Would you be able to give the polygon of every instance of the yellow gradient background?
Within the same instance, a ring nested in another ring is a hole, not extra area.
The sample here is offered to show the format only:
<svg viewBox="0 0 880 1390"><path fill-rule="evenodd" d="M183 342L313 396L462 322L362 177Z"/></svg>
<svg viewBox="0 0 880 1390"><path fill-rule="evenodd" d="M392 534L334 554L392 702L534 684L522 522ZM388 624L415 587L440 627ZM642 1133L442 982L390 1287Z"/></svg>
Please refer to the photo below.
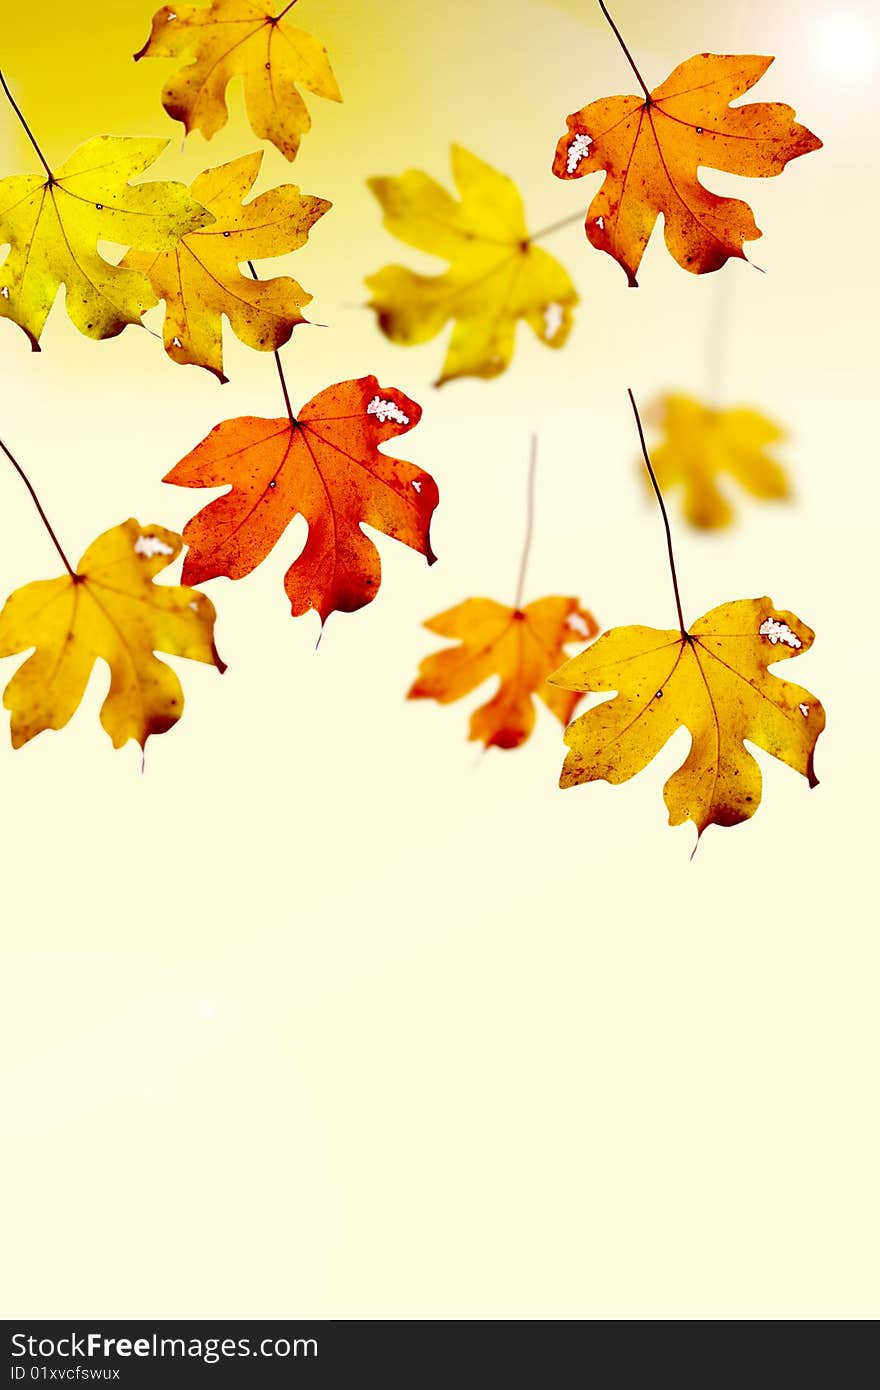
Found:
<svg viewBox="0 0 880 1390"><path fill-rule="evenodd" d="M565 115L598 96L634 89L627 63L592 0L300 0L295 18L326 41L346 102L308 98L314 124L293 167L267 146L260 189L288 180L336 205L286 267L313 293L312 318L283 353L295 405L331 382L372 371L422 402L425 418L400 451L438 479L437 566L382 538L383 589L367 611L331 618L317 652L318 619L291 620L280 581L305 534L300 520L250 579L210 583L227 675L182 663L186 714L171 734L115 754L96 719L108 675L99 671L69 728L0 754L3 816L3 1313L8 1316L317 1316L876 1317L878 1224L876 828L877 280L878 17L869 0L657 4L618 0L614 13L650 84L698 51L777 53L754 98L787 101L826 144L775 179L747 182L706 171L707 185L748 198L765 235L744 263L698 279L680 271L654 236L635 292L574 224L544 243L570 270L583 298L567 348L548 352L523 328L507 375L433 390L444 342L404 351L383 340L364 307L363 277L387 263L434 265L386 235L365 178L417 166L448 182L450 141L461 142L518 180L534 228L584 209L599 180L562 184L548 170ZM638 479L627 385L645 402L667 387L702 394L715 381L725 402L753 404L785 424L797 500L787 507L743 501L738 527L711 539L687 532L670 498L687 617L734 597L768 594L817 629L816 646L785 673L824 699L830 724L817 749L818 790L763 754L764 802L749 825L708 832L692 862L693 828L668 829L661 786L687 752L683 731L636 781L558 791L562 731L544 710L525 749L483 756L465 737L472 701L447 708L402 699L420 658L438 644L420 621L471 594L512 599L522 537L529 432L540 433L537 522L526 596L577 593L604 624L675 625L660 518ZM160 479L219 419L283 411L273 361L226 337L228 384L166 360L156 339L136 328L100 345L78 335L57 303L37 356L14 325L0 322L0 435L25 464L70 554L128 515L180 529L200 500ZM96 133L169 135L156 176L185 178L257 147L233 87L230 125L209 144L166 119L158 99L169 63L130 61L149 31L150 0L3 6L2 66L51 161ZM16 475L0 469L0 594L57 571L57 558ZM37 167L9 108L0 106L2 173Z"/></svg>

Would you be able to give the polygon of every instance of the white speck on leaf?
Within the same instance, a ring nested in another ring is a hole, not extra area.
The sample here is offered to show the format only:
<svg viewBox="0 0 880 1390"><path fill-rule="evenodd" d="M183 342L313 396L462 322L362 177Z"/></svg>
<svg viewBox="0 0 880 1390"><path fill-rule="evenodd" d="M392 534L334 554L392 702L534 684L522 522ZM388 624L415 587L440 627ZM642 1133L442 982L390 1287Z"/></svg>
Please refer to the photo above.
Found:
<svg viewBox="0 0 880 1390"><path fill-rule="evenodd" d="M422 485L421 481L417 479L412 480L412 485L414 489L417 493L421 493Z"/></svg>
<svg viewBox="0 0 880 1390"><path fill-rule="evenodd" d="M410 424L409 417L393 401L381 399L377 394L369 404L367 408L368 415L375 415L382 424L390 420L402 425Z"/></svg>
<svg viewBox="0 0 880 1390"><path fill-rule="evenodd" d="M197 612L199 611L199 604L197 600L195 600L190 602L188 606L192 611Z"/></svg>
<svg viewBox="0 0 880 1390"><path fill-rule="evenodd" d="M596 225L600 231L604 231L605 225L604 220L604 216L600 216L597 218Z"/></svg>
<svg viewBox="0 0 880 1390"><path fill-rule="evenodd" d="M2 287L2 295L4 299L9 299L9 290L7 286Z"/></svg>
<svg viewBox="0 0 880 1390"><path fill-rule="evenodd" d="M803 716L807 718L809 714L809 706L805 703L799 703L799 709Z"/></svg>
<svg viewBox="0 0 880 1390"><path fill-rule="evenodd" d="M182 345L181 340L176 335L173 339L172 346L179 349Z"/></svg>
<svg viewBox="0 0 880 1390"><path fill-rule="evenodd" d="M559 303L551 302L545 306L544 313L545 337L549 342L556 338L564 322L564 309Z"/></svg>
<svg viewBox="0 0 880 1390"><path fill-rule="evenodd" d="M569 616L567 621L568 627L584 637L588 636L589 630L585 620L580 613L574 613Z"/></svg>
<svg viewBox="0 0 880 1390"><path fill-rule="evenodd" d="M570 175L575 172L581 160L587 157L592 140L590 136L580 133L575 135L569 146L567 164L567 171Z"/></svg>
<svg viewBox="0 0 880 1390"><path fill-rule="evenodd" d="M159 555L174 555L174 548L168 545L156 536L140 535L135 543L134 548L136 554L149 558Z"/></svg>
<svg viewBox="0 0 880 1390"><path fill-rule="evenodd" d="M766 637L773 646L782 643L794 649L799 649L802 645L801 641L788 625L771 617L767 617L762 622L759 628L759 635Z"/></svg>

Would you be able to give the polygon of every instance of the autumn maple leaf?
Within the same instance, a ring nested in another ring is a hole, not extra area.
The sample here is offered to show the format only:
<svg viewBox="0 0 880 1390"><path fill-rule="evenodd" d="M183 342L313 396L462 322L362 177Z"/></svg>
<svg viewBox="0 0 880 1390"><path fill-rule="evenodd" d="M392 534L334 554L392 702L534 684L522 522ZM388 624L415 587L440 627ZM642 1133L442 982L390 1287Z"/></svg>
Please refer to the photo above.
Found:
<svg viewBox="0 0 880 1390"><path fill-rule="evenodd" d="M686 633L635 626L612 629L550 677L552 683L574 693L617 691L616 697L586 711L571 724L564 737L569 749L560 781L562 788L598 779L620 784L642 771L680 726L690 730L692 741L687 761L668 779L664 791L671 826L693 819L700 835L710 823L729 827L752 817L761 800L762 777L758 763L743 745L746 739L806 776L811 787L817 785L813 764L815 744L826 722L823 707L809 691L768 673L768 665L804 653L811 645L815 634L790 612L778 610L768 597L727 602L701 617Z"/></svg>
<svg viewBox="0 0 880 1390"><path fill-rule="evenodd" d="M407 244L450 261L449 271L429 277L392 264L366 279L382 332L398 344L413 345L434 338L452 318L455 324L439 384L465 375L494 378L507 368L513 355L517 322L525 319L543 344L558 349L568 338L578 294L562 265L532 241L526 226L521 195L512 181L462 147L452 145L453 176L461 197L458 202L438 182L413 169L398 178L371 178L367 183L383 207L385 227Z"/></svg>
<svg viewBox="0 0 880 1390"><path fill-rule="evenodd" d="M430 520L439 498L433 478L412 464L381 453L378 445L415 427L422 409L400 391L380 386L375 376L337 384L317 394L294 418L266 419L246 417L223 422L167 474L165 481L186 487L231 487L230 492L210 503L187 524L182 535L189 548L183 571L184 582L196 583L222 574L236 580L250 573L271 551L295 515L302 514L310 527L304 549L286 573L285 586L294 616L315 608L323 623L332 611L355 611L371 601L379 588L381 569L377 549L361 528L366 524L417 550L433 563L429 537Z"/></svg>
<svg viewBox="0 0 880 1390"><path fill-rule="evenodd" d="M75 573L29 584L12 593L0 614L0 657L36 648L7 684L3 702L11 712L12 745L17 749L45 729L62 729L80 704L96 660L102 658L110 668L110 689L101 709L101 722L117 748L133 738L143 747L150 736L168 731L182 715L183 693L176 673L153 654L157 651L212 664L224 671L213 641L215 610L209 599L189 587L153 584L154 577L176 559L182 544L181 536L157 526L143 527L133 518L99 536L84 553Z"/></svg>
<svg viewBox="0 0 880 1390"><path fill-rule="evenodd" d="M164 338L166 352L174 361L206 367L223 382L222 323L224 315L241 341L258 350L271 351L287 342L295 326L305 321L300 311L312 298L290 276L258 281L240 273L240 262L282 255L303 246L313 225L332 205L321 198L302 195L294 185L280 186L244 204L261 168L261 151L202 173L191 186L192 196L212 213L214 222L185 236L173 249L151 256L141 251L129 252L122 264L147 274L155 294L166 303Z"/></svg>
<svg viewBox="0 0 880 1390"><path fill-rule="evenodd" d="M311 119L297 86L335 102L342 99L324 46L310 34L283 20L297 0L293 0L274 13L270 5L252 0L211 0L210 6L176 5L163 7L154 14L149 40L134 57L179 58L192 55L193 61L171 76L163 91L162 102L167 114L183 123L187 133L197 129L208 140L227 123L226 87L234 77L243 77L248 118L255 135L274 144L289 161L295 159L302 137L311 127Z"/></svg>
<svg viewBox="0 0 880 1390"><path fill-rule="evenodd" d="M156 251L172 249L183 236L214 220L179 182L157 181L133 184L129 181L153 163L168 144L163 140L102 136L86 141L52 174L8 177L0 180L0 245L9 244L10 252L0 267L0 315L20 325L37 351L41 334L60 287L65 285L67 314L82 334L99 340L116 336L157 302L147 279L140 271L108 262L97 251L99 241Z"/></svg>
<svg viewBox="0 0 880 1390"><path fill-rule="evenodd" d="M495 675L499 678L496 694L471 715L469 739L508 750L524 744L534 728L537 696L563 724L568 722L581 696L549 686L546 679L564 657L566 645L588 641L600 630L593 616L573 598L554 596L538 599L519 610L485 598L473 598L424 622L427 630L458 641L460 645L430 655L421 662L418 677L408 692L408 699L433 699L444 704L458 700Z"/></svg>
<svg viewBox="0 0 880 1390"><path fill-rule="evenodd" d="M636 69L644 94L604 98L593 102L567 118L567 131L558 144L552 171L561 179L575 179L604 169L607 176L589 207L585 230L590 244L617 259L633 287L642 256L658 216L663 215L665 242L671 254L684 269L699 274L717 270L731 258L746 259L742 245L761 236L747 203L710 192L698 180L698 165L755 178L778 175L789 161L821 147L821 140L795 121L793 108L780 103L754 103L732 107L728 104L754 86L773 61L772 57L719 55L702 53L677 66L666 81L649 93Z"/></svg>
<svg viewBox="0 0 880 1390"><path fill-rule="evenodd" d="M652 448L652 459L660 488L682 487L684 516L695 527L711 529L729 526L734 513L717 480L726 474L752 495L762 499L779 499L791 496L786 472L767 450L785 437L785 432L759 412L746 408L720 409L679 394L668 394L657 403L654 413L660 417L663 431L661 442Z"/></svg>
<svg viewBox="0 0 880 1390"><path fill-rule="evenodd" d="M679 728L686 727L692 736L688 757L663 789L671 826L693 819L700 837L709 824L732 826L752 817L761 800L761 768L744 745L746 739L804 775L812 788L817 784L813 766L815 744L826 723L822 704L808 691L768 673L768 666L809 650L815 634L790 612L778 610L769 598L734 600L712 610L687 629L684 622L667 510L647 448L635 399L629 391L643 456L663 517L679 626L677 631L634 626L612 629L550 676L550 683L577 694L615 692L614 698L593 707L570 724L564 737L569 749L560 780L562 788L599 779L620 784L641 772Z"/></svg>

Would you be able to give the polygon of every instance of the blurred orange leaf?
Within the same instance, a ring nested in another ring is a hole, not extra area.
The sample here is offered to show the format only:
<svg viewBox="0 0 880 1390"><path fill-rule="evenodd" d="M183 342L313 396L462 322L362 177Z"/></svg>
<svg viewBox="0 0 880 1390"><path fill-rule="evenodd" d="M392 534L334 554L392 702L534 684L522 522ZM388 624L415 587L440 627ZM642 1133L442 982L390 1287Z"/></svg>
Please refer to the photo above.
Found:
<svg viewBox="0 0 880 1390"><path fill-rule="evenodd" d="M779 175L788 161L821 147L821 140L795 121L793 108L780 103L754 103L732 107L728 104L751 88L769 68L772 57L700 54L683 62L649 95L618 96L596 100L567 118L567 131L558 144L552 171L561 179L575 179L604 169L606 178L590 205L586 220L586 236L593 246L608 253L621 265L633 287L642 256L658 216L663 215L665 240L670 253L684 269L700 274L716 270L733 257L744 259L743 244L761 236L747 203L711 193L698 180L698 165L752 178Z"/></svg>
<svg viewBox="0 0 880 1390"><path fill-rule="evenodd" d="M425 622L427 630L458 641L459 645L428 656L421 663L418 677L408 693L410 699L430 698L444 704L459 700L494 675L500 679L495 696L471 715L469 739L508 750L520 746L531 734L535 720L535 695L565 725L581 697L549 686L546 679L564 656L567 644L588 642L599 630L594 617L573 598L554 596L537 600L518 610L489 599L473 598Z"/></svg>
<svg viewBox="0 0 880 1390"><path fill-rule="evenodd" d="M612 629L550 677L552 683L569 692L617 692L615 697L589 709L569 726L564 737L569 749L560 780L562 788L599 779L621 784L644 769L679 728L688 728L692 743L686 762L668 779L664 791L671 826L693 819L700 835L710 823L729 827L752 817L761 800L761 769L743 744L746 739L806 776L811 787L818 783L813 770L814 746L826 722L823 707L809 691L767 673L768 665L801 654L810 648L815 634L791 613L777 610L768 597L724 603L696 621L687 633L634 626Z"/></svg>
<svg viewBox="0 0 880 1390"><path fill-rule="evenodd" d="M400 177L372 177L367 183L383 207L385 227L407 244L450 261L449 271L428 277L397 265L388 266L366 279L380 327L393 342L409 346L431 340L454 318L455 326L438 385L460 376L496 377L507 368L513 356L517 321L526 320L543 344L559 349L568 337L578 296L566 271L555 258L533 244L526 226L522 197L512 181L461 146L452 145L452 166L460 202L425 173L412 169Z"/></svg>
<svg viewBox="0 0 880 1390"><path fill-rule="evenodd" d="M211 226L193 231L172 248L152 256L142 251L130 251L121 264L146 274L158 299L165 300L164 349L175 362L205 367L223 381L222 327L224 315L238 338L254 349L270 352L287 342L295 326L305 321L300 311L312 298L290 276L258 281L243 275L238 265L249 260L283 255L304 245L313 225L332 205L321 198L304 195L293 184L277 187L243 204L259 173L263 155L260 151L202 173L191 186L191 195L215 217Z"/></svg>
<svg viewBox="0 0 880 1390"><path fill-rule="evenodd" d="M332 611L354 611L372 601L381 581L379 552L361 528L364 523L419 551L433 564L428 528L439 496L433 479L419 468L379 452L378 445L415 427L422 409L400 391L380 386L375 376L339 383L319 393L292 419L237 418L220 424L166 475L165 481L187 487L231 487L228 493L207 505L183 529L188 550L183 569L183 581L196 583L221 575L238 580L262 563L298 512L309 525L305 548L286 573L285 586L294 616L315 608L323 623Z"/></svg>
<svg viewBox="0 0 880 1390"><path fill-rule="evenodd" d="M233 78L242 77L249 121L256 135L273 143L289 161L295 158L303 135L312 127L309 113L297 90L298 85L324 98L341 101L341 95L324 46L310 34L282 20L297 0L280 8L278 15L267 14L267 6L250 0L211 0L210 6L179 5L165 6L154 14L149 40L134 57L181 58L192 55L193 61L173 74L163 89L162 103L168 115L184 124L187 133L197 129L208 140L227 123L226 87Z"/></svg>
<svg viewBox="0 0 880 1390"><path fill-rule="evenodd" d="M225 668L212 641L216 610L208 598L191 588L153 583L155 576L174 561L182 545L181 537L158 526L141 527L133 518L99 536L80 559L76 574L31 583L13 592L0 614L0 657L36 648L7 684L3 702L12 712L12 743L17 749L45 729L61 729L80 704L96 660L101 657L110 668L110 689L101 709L101 722L117 748L133 738L143 747L150 736L168 731L182 715L183 693L176 673L153 654L157 651L213 664L222 672Z"/></svg>
<svg viewBox="0 0 880 1390"><path fill-rule="evenodd" d="M695 527L710 529L727 527L733 519L733 509L719 486L719 476L726 474L754 496L763 499L786 499L792 494L785 470L768 452L769 447L785 438L785 432L761 413L747 408L718 409L674 392L659 399L652 412L660 417L663 433L662 441L652 449L652 459L660 488L682 487L684 516Z"/></svg>

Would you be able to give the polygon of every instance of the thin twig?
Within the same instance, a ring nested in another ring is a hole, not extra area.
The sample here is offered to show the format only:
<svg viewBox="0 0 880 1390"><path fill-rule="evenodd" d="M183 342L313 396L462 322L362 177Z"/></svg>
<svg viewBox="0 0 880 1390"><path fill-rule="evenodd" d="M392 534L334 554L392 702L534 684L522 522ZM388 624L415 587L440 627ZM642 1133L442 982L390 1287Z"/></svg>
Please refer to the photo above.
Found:
<svg viewBox="0 0 880 1390"><path fill-rule="evenodd" d="M529 242L534 242L576 222L582 222L584 217L583 212L578 212L546 226L538 231L530 235Z"/></svg>
<svg viewBox="0 0 880 1390"><path fill-rule="evenodd" d="M0 84L25 131L45 170L51 183L53 180L53 173L30 127L17 103L13 97L2 71L0 71Z"/></svg>
<svg viewBox="0 0 880 1390"><path fill-rule="evenodd" d="M275 348L274 356L287 411L290 421L292 425L296 424L296 418L293 412L289 393L279 351ZM259 277L252 262L249 260L247 263L252 275L255 280L259 281Z"/></svg>
<svg viewBox="0 0 880 1390"><path fill-rule="evenodd" d="M516 611L521 611L527 569L533 536L534 520L534 496L538 438L536 433L531 436L531 447L528 472L527 493L527 521L516 591L515 606Z"/></svg>
<svg viewBox="0 0 880 1390"><path fill-rule="evenodd" d="M669 521L667 511L647 449L641 420L632 389L627 390L634 414L643 456L660 508L665 528L669 560L673 584L680 629L682 636L685 640L690 640L684 622L681 603Z"/></svg>
<svg viewBox="0 0 880 1390"><path fill-rule="evenodd" d="M599 6L613 31L649 103L650 103L650 92L618 28L610 14L603 0L599 0Z"/></svg>
<svg viewBox="0 0 880 1390"><path fill-rule="evenodd" d="M22 467L4 443L0 439L0 448L16 470L29 492L38 513L50 537L68 572L75 581L79 578L71 565L41 504L33 486Z"/></svg>

